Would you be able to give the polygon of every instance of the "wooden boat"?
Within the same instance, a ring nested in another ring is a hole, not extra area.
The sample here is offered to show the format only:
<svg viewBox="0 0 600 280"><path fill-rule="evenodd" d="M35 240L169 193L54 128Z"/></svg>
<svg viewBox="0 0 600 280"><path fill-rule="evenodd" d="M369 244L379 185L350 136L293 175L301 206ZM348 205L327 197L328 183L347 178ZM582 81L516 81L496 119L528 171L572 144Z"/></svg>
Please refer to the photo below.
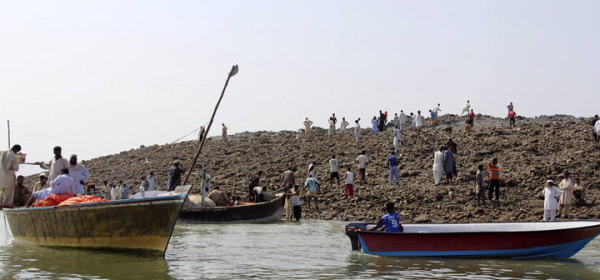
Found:
<svg viewBox="0 0 600 280"><path fill-rule="evenodd" d="M269 201L246 205L207 207L183 207L179 215L180 219L187 220L191 220L206 223L262 223L278 221L282 220L283 209L285 198L284 193L280 193Z"/></svg>
<svg viewBox="0 0 600 280"><path fill-rule="evenodd" d="M351 223L346 226L346 234L350 237L353 251L362 249L363 253L385 256L408 257L458 257L513 258L517 259L534 258L570 258L600 234L600 221L582 221L547 222L489 223L454 224L405 224L403 233L388 233L377 231L368 231L374 226L364 223Z"/></svg>
<svg viewBox="0 0 600 280"><path fill-rule="evenodd" d="M17 240L45 246L60 246L103 249L124 250L147 250L151 252L163 254L167 247L181 207L186 195L169 196L141 199L112 201L64 206L41 207L12 209L4 210L7 219L13 236Z"/></svg>

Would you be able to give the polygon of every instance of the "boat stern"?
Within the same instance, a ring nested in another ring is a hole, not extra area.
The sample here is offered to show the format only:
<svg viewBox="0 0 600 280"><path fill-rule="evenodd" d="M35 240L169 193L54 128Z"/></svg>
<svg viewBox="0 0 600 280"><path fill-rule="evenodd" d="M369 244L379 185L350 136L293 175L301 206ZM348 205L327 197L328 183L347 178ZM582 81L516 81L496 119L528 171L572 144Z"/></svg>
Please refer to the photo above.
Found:
<svg viewBox="0 0 600 280"><path fill-rule="evenodd" d="M353 250L361 250L361 246L359 240L358 231L363 231L367 229L367 223L359 222L354 222L346 225L345 228L346 235L350 238L352 249Z"/></svg>

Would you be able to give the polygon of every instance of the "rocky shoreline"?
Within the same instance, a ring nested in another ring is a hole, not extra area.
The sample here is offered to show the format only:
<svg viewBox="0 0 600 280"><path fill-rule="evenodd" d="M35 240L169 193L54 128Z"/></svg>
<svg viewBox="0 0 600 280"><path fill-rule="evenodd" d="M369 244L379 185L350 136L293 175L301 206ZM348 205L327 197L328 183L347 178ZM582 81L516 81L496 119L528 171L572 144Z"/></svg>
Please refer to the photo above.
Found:
<svg viewBox="0 0 600 280"><path fill-rule="evenodd" d="M322 182L320 210L303 208L304 218L345 221L356 220L372 221L381 215L385 201L395 201L404 222L423 222L444 223L510 221L541 221L543 208L542 187L547 178L560 179L562 172L569 171L575 177L579 177L588 190L586 205L572 208L573 219L600 219L599 193L600 181L600 145L595 145L591 139L590 119L561 115L518 119L516 127L510 128L505 120L488 116L478 116L473 131L466 136L463 129L464 118L453 115L441 116L438 126L424 128L420 131L403 130L400 163L401 185L387 184L388 172L384 161L393 147L391 128L378 135L370 135L368 129L363 129L361 143L358 147L350 130L344 134L338 131L333 137L327 137L325 129L315 128L313 138L304 140L296 139L296 131L242 133L231 136L228 143L216 137L209 139L199 162L207 167L216 185L237 195L244 195L250 178L259 170L264 170L263 185L278 186L280 173L288 166L297 166L296 184L303 184L309 162L317 161L317 178ZM86 161L93 182L124 180L128 186L138 186L140 177L154 170L161 186L166 184L168 167L176 157L188 167L197 148L197 141L188 141L170 145L144 147ZM341 187L329 185L328 161L334 153L340 161L340 166L352 165L356 169L355 158L364 149L372 162L366 170L370 185L357 185L355 197L349 200L345 198ZM475 169L478 164L486 165L492 157L498 157L505 185L501 190L500 203L477 207L474 194ZM432 171L434 149L447 142L450 137L459 145L457 160L458 177L452 185L434 186ZM191 176L191 184L199 184L198 169Z"/></svg>

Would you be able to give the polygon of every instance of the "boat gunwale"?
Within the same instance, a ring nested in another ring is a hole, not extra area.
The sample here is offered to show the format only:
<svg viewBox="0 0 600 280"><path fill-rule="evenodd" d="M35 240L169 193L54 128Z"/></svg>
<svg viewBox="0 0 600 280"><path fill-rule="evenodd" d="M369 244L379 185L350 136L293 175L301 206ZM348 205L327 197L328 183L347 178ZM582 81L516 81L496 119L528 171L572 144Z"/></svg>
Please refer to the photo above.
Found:
<svg viewBox="0 0 600 280"><path fill-rule="evenodd" d="M504 234L527 233L537 233L556 232L570 230L576 230L587 229L591 228L600 227L600 220L573 220L571 221L560 221L563 223L582 222L595 222L595 225L590 225L586 226L565 228L553 229L531 230L507 231L462 231L458 232L454 231L442 232L386 232L380 231L360 230L356 230L353 232L361 233L391 235L426 235L441 234L445 235L450 234ZM512 224L535 223L550 223L548 222L496 222L494 223L471 223L474 224ZM459 225L470 224L468 223L459 223L455 224L442 224L445 225ZM422 224L406 224L403 226L410 225L424 225ZM368 225L375 225L370 223L365 223ZM435 225L434 223L429 225Z"/></svg>
<svg viewBox="0 0 600 280"><path fill-rule="evenodd" d="M183 201L186 195L182 194L178 195L159 197L145 198L141 199L127 200L115 200L98 202L90 203L84 203L72 205L55 206L35 207L19 208L5 209L2 211L11 212L36 211L47 210L54 210L71 209L84 207L103 206L128 206L128 204L151 203L162 202L179 201Z"/></svg>

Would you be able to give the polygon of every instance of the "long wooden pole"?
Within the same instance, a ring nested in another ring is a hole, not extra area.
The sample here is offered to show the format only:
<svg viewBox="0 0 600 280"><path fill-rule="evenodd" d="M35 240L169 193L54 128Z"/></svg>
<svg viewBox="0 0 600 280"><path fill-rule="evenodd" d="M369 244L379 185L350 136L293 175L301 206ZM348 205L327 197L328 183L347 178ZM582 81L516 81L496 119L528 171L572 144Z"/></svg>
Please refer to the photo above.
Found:
<svg viewBox="0 0 600 280"><path fill-rule="evenodd" d="M10 130L10 122L11 121L7 120L8 137L8 149L12 148L11 147L11 143Z"/></svg>
<svg viewBox="0 0 600 280"><path fill-rule="evenodd" d="M208 125L205 132L204 136L201 140L201 142L196 154L188 171L182 183L182 186L186 184L196 164L198 158L202 150L211 127L218 108L224 95L230 79L233 76L238 72L238 66L234 65L229 73L223 88L221 94L215 107Z"/></svg>

